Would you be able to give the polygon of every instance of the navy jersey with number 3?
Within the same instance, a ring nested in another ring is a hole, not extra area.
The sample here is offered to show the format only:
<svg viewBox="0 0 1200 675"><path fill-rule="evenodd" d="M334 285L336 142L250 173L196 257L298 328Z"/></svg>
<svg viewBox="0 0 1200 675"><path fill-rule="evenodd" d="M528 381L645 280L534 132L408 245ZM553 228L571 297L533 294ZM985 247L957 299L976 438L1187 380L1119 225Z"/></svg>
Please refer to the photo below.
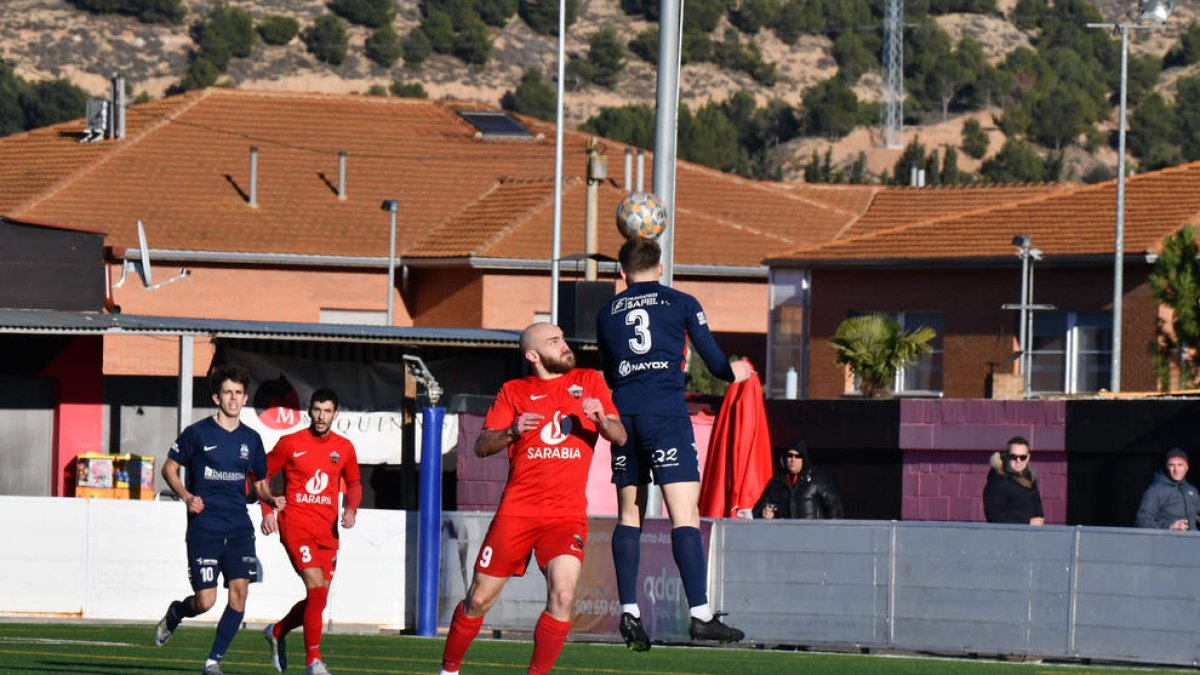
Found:
<svg viewBox="0 0 1200 675"><path fill-rule="evenodd" d="M200 514L189 514L187 536L215 536L219 537L252 536L254 529L247 510L247 480L253 482L266 476L266 455L261 438L257 432L241 423L234 431L227 431L210 416L187 427L180 435L167 455L186 469L185 484L189 492L202 498L205 507Z"/></svg>
<svg viewBox="0 0 1200 675"><path fill-rule="evenodd" d="M597 316L597 339L604 365L605 378L613 392L613 401L622 415L688 415L684 395L685 384L683 368L686 339L690 337L695 350L715 376L727 381L735 379L731 366L711 334L703 309L694 297L654 281L629 284L627 289L613 298Z"/></svg>

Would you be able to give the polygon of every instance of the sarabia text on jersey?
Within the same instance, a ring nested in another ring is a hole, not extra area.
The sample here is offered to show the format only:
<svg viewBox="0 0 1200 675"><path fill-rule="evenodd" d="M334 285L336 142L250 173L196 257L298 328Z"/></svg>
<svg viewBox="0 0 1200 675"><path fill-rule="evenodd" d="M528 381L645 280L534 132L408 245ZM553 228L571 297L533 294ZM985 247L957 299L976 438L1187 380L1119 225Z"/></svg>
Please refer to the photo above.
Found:
<svg viewBox="0 0 1200 675"><path fill-rule="evenodd" d="M615 296L597 315L597 340L603 361L605 377L613 392L613 399L622 415L688 415L684 394L685 382L683 369L686 341L688 337L712 374L726 381L734 380L732 367L712 336L703 309L694 297L654 281L630 284L626 290Z"/></svg>
<svg viewBox="0 0 1200 675"><path fill-rule="evenodd" d="M582 413L582 400L593 397L600 401L606 414L617 414L609 390L599 372L588 369L576 368L560 376L545 381L534 376L508 381L503 385L484 422L485 428L499 430L510 428L522 413L533 412L543 416L539 428L525 433L508 447L510 466L509 477L496 514L501 515L577 518L586 516L586 486L595 444L599 435L597 427Z"/></svg>
<svg viewBox="0 0 1200 675"><path fill-rule="evenodd" d="M281 470L285 470L286 482L284 495L287 505L278 514L280 530L290 537L306 534L322 546L333 548L337 547L338 533L339 496L341 482L356 483L360 481L360 471L354 447L348 439L331 430L319 438L306 428L280 438L268 457L267 476L273 476Z"/></svg>
<svg viewBox="0 0 1200 675"><path fill-rule="evenodd" d="M253 536L254 529L247 510L248 482L262 480L266 475L266 455L259 433L241 423L231 432L220 426L213 417L208 417L185 428L167 455L186 469L185 486L190 493L203 499L205 509L196 515L189 512L187 536L213 536L222 537Z"/></svg>

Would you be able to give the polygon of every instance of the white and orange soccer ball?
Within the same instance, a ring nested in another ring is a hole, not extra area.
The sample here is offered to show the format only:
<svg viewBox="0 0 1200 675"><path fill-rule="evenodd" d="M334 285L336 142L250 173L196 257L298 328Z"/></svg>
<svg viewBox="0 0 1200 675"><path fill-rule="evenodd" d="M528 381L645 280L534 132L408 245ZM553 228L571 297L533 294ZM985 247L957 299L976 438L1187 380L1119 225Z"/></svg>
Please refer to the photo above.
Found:
<svg viewBox="0 0 1200 675"><path fill-rule="evenodd" d="M618 229L624 237L631 239L636 237L654 239L661 235L667 224L667 215L664 203L654 194L646 192L632 192L621 201L616 212L616 223Z"/></svg>

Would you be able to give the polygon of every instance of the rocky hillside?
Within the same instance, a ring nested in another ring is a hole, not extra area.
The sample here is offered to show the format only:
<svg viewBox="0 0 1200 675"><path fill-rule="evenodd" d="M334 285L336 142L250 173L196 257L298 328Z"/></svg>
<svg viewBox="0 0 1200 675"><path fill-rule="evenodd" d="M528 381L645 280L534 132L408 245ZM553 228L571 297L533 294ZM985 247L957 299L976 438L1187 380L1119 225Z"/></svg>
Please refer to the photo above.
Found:
<svg viewBox="0 0 1200 675"><path fill-rule="evenodd" d="M213 0L184 0L191 13L183 25L142 24L130 17L90 15L61 0L3 0L0 4L0 57L14 66L17 74L29 80L64 77L94 94L106 92L108 74L120 70L138 91L156 98L181 79L194 46L187 27L205 14ZM282 47L259 43L251 57L233 60L223 80L237 87L333 92L364 92L373 85L389 85L393 80L420 81L431 97L453 97L498 102L503 93L514 88L526 66L537 63L548 77L556 71L556 40L535 34L519 17L513 17L503 29L495 29L492 56L485 68L472 68L451 57L434 55L417 70L408 70L401 64L386 70L364 57L363 46L370 30L352 26L349 56L337 67L317 62L297 39ZM767 88L743 73L724 70L710 63L685 65L681 74L681 101L695 108L711 100L723 100L738 90L752 91L761 102L776 98L800 105L803 91L837 72L830 40L821 36L804 36L793 46L785 45L768 30L751 37L767 60L778 66L778 82ZM569 125L577 125L605 106L654 102L655 68L629 53L626 68L614 90L591 86L568 95L565 107ZM936 19L955 41L966 34L980 41L993 64L1017 46L1028 45L1030 38L1001 16L951 14ZM580 0L579 18L571 28L567 51L586 55L588 38L601 27L612 26L630 39L650 24L624 15L617 0ZM1200 11L1200 0L1183 0L1165 31L1139 31L1132 50L1164 55ZM245 9L257 18L270 14L290 15L305 25L328 10L323 0L226 0L225 4ZM877 149L877 133L861 128L832 146L836 161L868 150L868 167L875 172L891 167L900 151ZM813 149L823 150L831 145L822 139L795 140L782 150L786 178L797 178ZM926 128L912 129L930 146L958 142L962 119L951 119ZM418 24L420 17L417 0L398 0L394 27L402 36ZM854 89L861 100L878 100L881 80L878 73L867 73ZM1103 16L1115 19L1133 0L1095 0ZM1004 142L989 113L975 113L992 136L992 152ZM1167 91L1179 72L1166 71L1159 84ZM1017 0L998 0L1002 12L1010 11ZM963 157L963 170L974 170L979 164ZM724 33L724 19L713 35Z"/></svg>

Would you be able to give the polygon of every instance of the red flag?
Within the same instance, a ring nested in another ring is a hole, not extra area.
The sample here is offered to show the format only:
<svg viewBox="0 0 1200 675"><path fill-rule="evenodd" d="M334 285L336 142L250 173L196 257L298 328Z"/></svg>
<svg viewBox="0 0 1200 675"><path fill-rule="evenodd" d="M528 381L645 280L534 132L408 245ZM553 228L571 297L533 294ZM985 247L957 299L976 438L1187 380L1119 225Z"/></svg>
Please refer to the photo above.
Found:
<svg viewBox="0 0 1200 675"><path fill-rule="evenodd" d="M773 471L771 446L762 387L756 374L744 382L732 384L727 391L710 437L699 502L700 516L705 517L735 517L738 510L752 508L770 479Z"/></svg>

